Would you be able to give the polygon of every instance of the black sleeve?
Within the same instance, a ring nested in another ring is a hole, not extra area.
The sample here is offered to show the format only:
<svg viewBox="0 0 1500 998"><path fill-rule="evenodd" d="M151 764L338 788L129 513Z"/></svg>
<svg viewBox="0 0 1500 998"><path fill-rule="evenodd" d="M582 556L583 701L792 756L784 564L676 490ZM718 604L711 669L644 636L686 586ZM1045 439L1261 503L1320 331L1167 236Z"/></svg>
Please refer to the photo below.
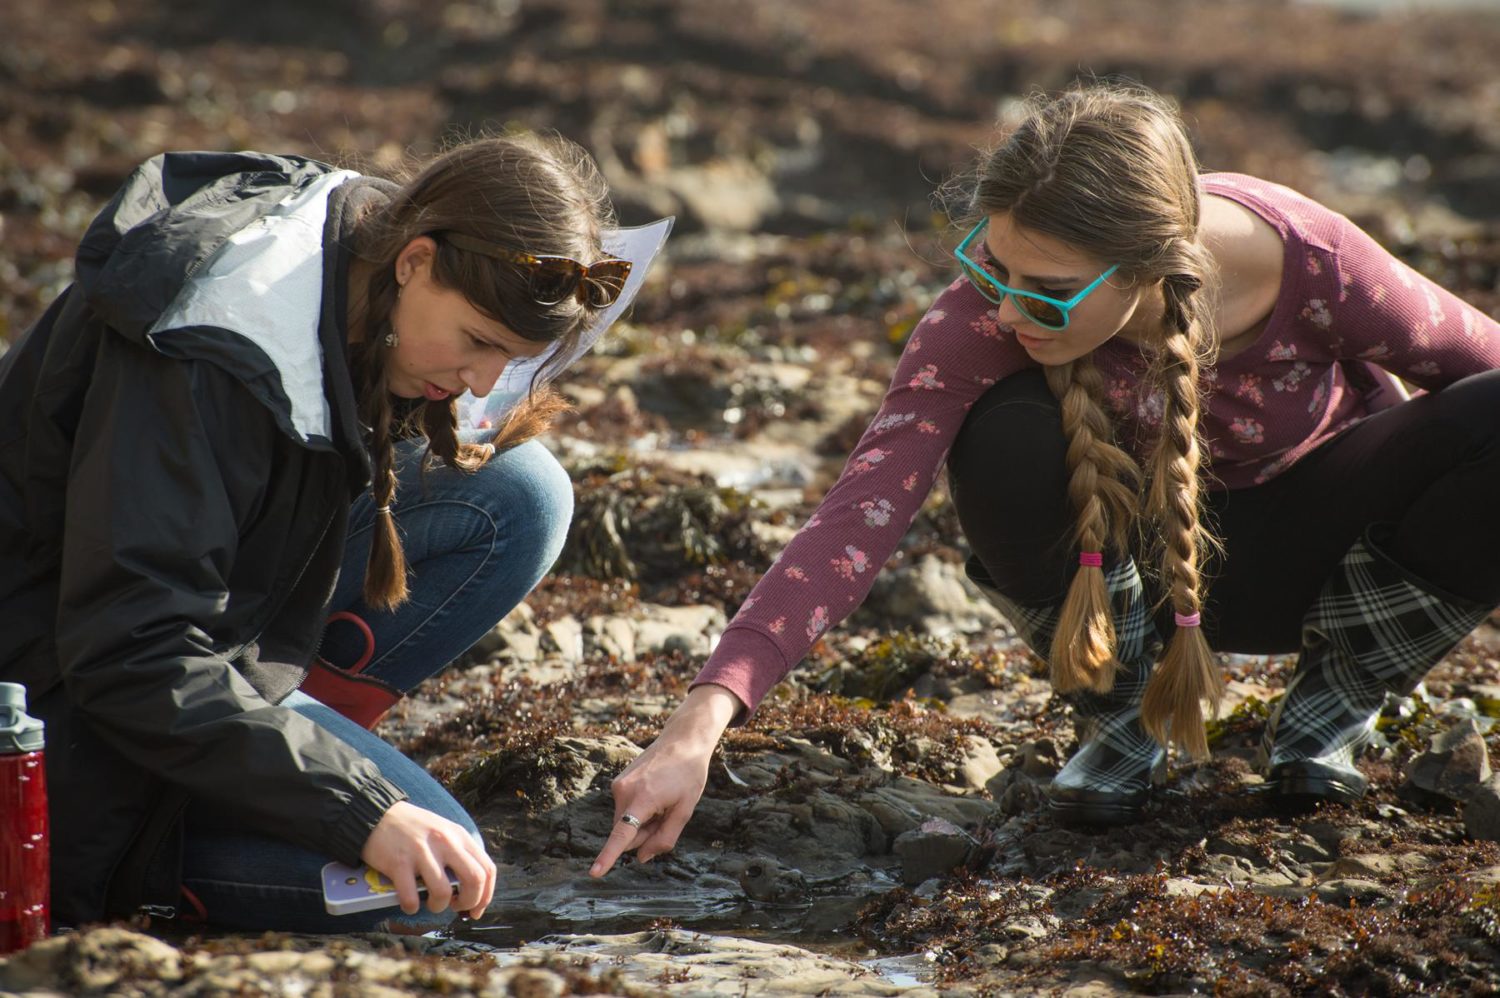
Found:
<svg viewBox="0 0 1500 998"><path fill-rule="evenodd" d="M271 417L232 377L208 363L171 360L106 333L78 427L68 492L57 631L60 666L70 698L110 744L129 759L207 801L231 802L249 826L355 863L373 826L404 794L342 740L288 708L269 704L212 645L213 622L228 600L226 581L237 554L240 523L264 486L275 428Z"/></svg>

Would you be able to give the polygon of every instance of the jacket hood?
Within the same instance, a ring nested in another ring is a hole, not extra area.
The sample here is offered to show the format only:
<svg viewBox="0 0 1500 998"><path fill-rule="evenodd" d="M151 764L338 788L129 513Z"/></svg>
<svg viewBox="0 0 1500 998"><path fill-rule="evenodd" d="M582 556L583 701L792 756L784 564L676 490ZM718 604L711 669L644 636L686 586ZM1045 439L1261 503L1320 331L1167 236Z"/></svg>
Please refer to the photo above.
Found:
<svg viewBox="0 0 1500 998"><path fill-rule="evenodd" d="M334 266L333 255L323 253L330 195L356 174L305 159L250 153L167 153L140 166L93 224L80 244L76 278L93 311L118 334L168 356L209 361L231 373L272 411L283 431L307 447L334 448L336 422L326 390L328 352L335 352L342 371L341 321L328 330L325 265Z"/></svg>

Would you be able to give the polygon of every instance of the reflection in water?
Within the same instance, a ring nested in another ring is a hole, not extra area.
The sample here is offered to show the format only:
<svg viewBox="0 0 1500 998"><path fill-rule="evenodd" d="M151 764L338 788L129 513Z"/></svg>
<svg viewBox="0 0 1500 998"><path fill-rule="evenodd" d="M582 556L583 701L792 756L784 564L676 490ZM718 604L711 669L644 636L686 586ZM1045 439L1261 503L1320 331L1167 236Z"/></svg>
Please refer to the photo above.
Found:
<svg viewBox="0 0 1500 998"><path fill-rule="evenodd" d="M861 907L896 884L885 876L853 893L818 893L799 903L751 902L732 879L708 876L695 882L660 890L612 890L607 883L585 879L536 892L507 896L499 891L484 920L457 926L454 937L498 947L512 947L553 934L614 934L644 931L655 921L667 919L681 928L704 932L721 932L766 942L784 942L815 951L862 957L864 949L849 954L849 925Z"/></svg>

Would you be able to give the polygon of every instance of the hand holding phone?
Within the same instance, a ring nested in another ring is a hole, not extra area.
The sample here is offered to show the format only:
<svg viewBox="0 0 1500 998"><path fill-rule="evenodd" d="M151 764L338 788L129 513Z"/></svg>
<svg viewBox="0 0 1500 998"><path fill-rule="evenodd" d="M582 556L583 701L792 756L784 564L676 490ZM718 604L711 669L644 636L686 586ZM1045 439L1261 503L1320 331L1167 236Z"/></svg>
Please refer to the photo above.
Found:
<svg viewBox="0 0 1500 998"><path fill-rule="evenodd" d="M493 898L496 869L481 840L467 827L408 801L398 801L385 812L368 836L357 860L386 874L394 883L399 907L413 913L422 903L418 890L421 876L428 876L434 889L425 904L433 912L451 908L479 918ZM460 886L456 894L444 896L439 878L458 874Z"/></svg>
<svg viewBox="0 0 1500 998"><path fill-rule="evenodd" d="M348 914L399 905L399 899L393 882L383 874L367 865L352 866L334 861L322 867L322 887L327 912L334 915ZM450 886L455 893L459 887L459 880L451 870L445 870L449 878ZM428 890L418 877L418 894L425 898Z"/></svg>

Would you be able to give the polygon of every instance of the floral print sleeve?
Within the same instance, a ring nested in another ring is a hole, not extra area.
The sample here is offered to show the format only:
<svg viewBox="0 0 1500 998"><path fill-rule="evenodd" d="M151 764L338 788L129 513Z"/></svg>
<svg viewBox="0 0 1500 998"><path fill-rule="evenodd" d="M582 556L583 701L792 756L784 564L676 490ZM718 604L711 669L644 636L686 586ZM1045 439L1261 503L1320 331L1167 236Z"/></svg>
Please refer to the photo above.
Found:
<svg viewBox="0 0 1500 998"><path fill-rule="evenodd" d="M921 507L972 404L990 385L1025 366L1034 366L1010 332L997 324L994 308L960 279L943 292L912 333L882 404L831 490L748 597L695 682L725 685L750 709L803 657L822 632L849 616L869 592L876 572L892 554Z"/></svg>
<svg viewBox="0 0 1500 998"><path fill-rule="evenodd" d="M1336 216L1339 230L1335 261L1337 288L1331 290L1326 324L1340 356L1368 361L1413 384L1435 391L1469 375L1500 367L1500 324L1395 258L1367 234L1341 216Z"/></svg>

